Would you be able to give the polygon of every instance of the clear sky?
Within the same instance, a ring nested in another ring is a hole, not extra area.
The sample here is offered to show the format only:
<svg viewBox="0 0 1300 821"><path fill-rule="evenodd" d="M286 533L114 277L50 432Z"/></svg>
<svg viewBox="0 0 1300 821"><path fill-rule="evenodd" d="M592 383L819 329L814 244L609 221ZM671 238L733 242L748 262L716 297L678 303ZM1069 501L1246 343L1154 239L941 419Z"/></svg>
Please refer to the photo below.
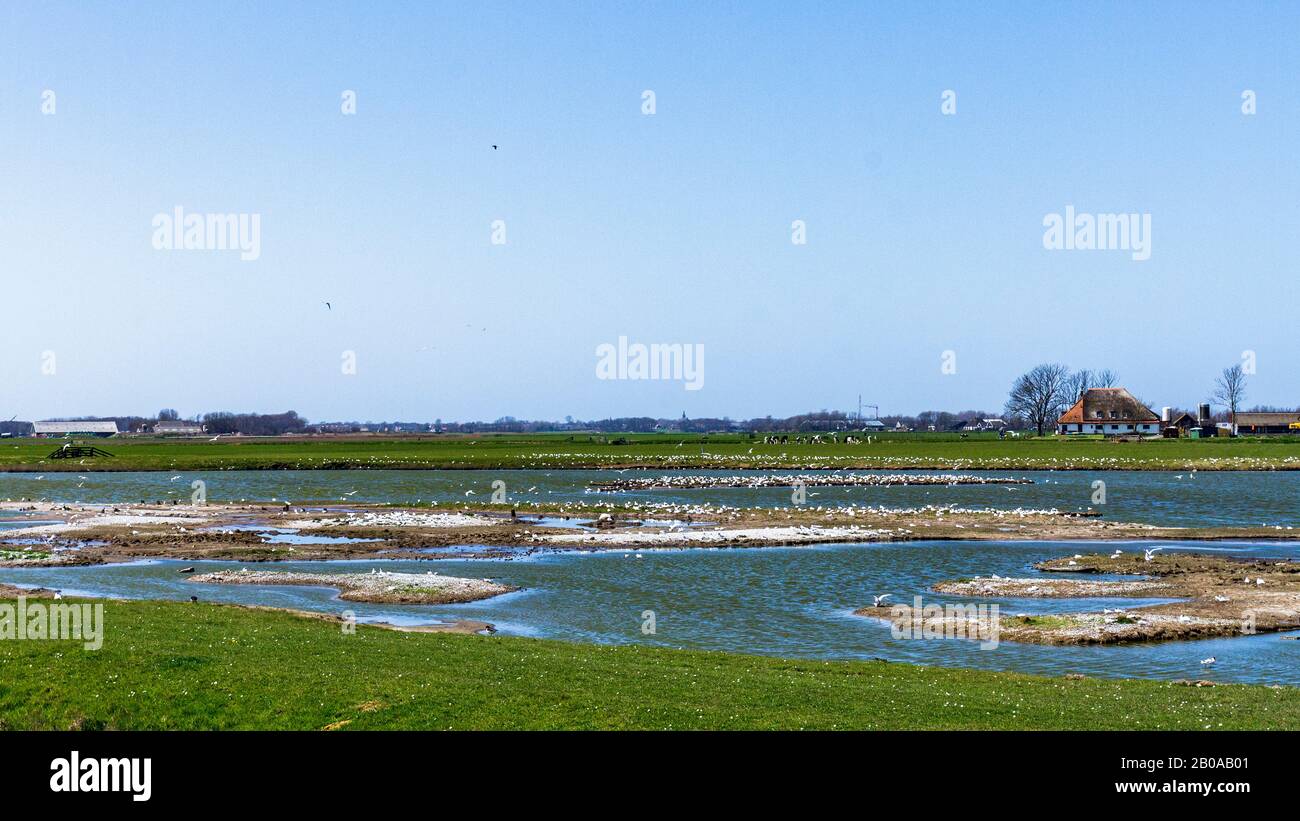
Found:
<svg viewBox="0 0 1300 821"><path fill-rule="evenodd" d="M722 3L262 3L4 3L0 25L0 417L295 409L314 420L550 418L632 415L746 416L856 407L858 393L883 413L1001 406L1014 376L1042 360L1119 371L1123 384L1156 406L1204 400L1218 371L1256 352L1246 403L1300 404L1296 318L1300 167L1300 13L1296 4L1126 3ZM261 257L242 262L237 252L155 250L151 219L180 205L188 212L258 214ZM1043 218L1072 204L1078 212L1150 214L1151 259L1121 251L1045 250ZM622 336L632 342L704 345L704 382L597 380L595 348ZM343 91L356 91L356 115L341 113ZM491 243L492 221L505 221L506 245ZM791 243L793 220L805 221L807 244ZM1245 89L1256 93L1257 114L1241 113ZM956 115L940 111L947 90L956 91ZM343 374L343 352L355 351L356 375ZM655 113L643 114L643 90L655 92ZM942 372L944 351L955 353L956 373ZM55 114L42 113L45 90L54 91Z"/></svg>

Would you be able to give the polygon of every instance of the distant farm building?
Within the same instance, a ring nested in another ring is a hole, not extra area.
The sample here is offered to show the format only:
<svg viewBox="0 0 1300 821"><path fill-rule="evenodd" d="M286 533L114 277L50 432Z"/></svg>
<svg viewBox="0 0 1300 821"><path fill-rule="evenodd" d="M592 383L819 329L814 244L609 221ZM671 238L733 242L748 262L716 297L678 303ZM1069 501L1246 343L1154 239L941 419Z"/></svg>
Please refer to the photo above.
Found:
<svg viewBox="0 0 1300 821"><path fill-rule="evenodd" d="M1235 419L1238 435L1287 434L1300 434L1300 412L1238 412Z"/></svg>
<svg viewBox="0 0 1300 821"><path fill-rule="evenodd" d="M319 432L324 433L343 434L357 432L360 430L360 426L350 423L324 423L318 426Z"/></svg>
<svg viewBox="0 0 1300 821"><path fill-rule="evenodd" d="M1102 434L1111 436L1141 434L1156 434L1160 432L1161 419L1124 388L1093 388L1087 390L1057 421L1057 432L1062 435L1079 434Z"/></svg>
<svg viewBox="0 0 1300 821"><path fill-rule="evenodd" d="M153 424L153 432L156 436L173 435L182 436L203 434L206 430L204 426L198 423L175 420L163 420Z"/></svg>
<svg viewBox="0 0 1300 821"><path fill-rule="evenodd" d="M1174 416L1169 408L1165 408L1162 413L1162 434L1168 438L1177 438L1191 436L1191 429L1201 427L1197 419L1187 412L1182 412Z"/></svg>
<svg viewBox="0 0 1300 821"><path fill-rule="evenodd" d="M965 420L957 425L953 430L968 431L996 431L1004 429L1008 427L1007 423L1001 418L974 418Z"/></svg>
<svg viewBox="0 0 1300 821"><path fill-rule="evenodd" d="M39 421L33 423L33 435L40 437L95 436L102 437L116 436L119 432L115 421Z"/></svg>

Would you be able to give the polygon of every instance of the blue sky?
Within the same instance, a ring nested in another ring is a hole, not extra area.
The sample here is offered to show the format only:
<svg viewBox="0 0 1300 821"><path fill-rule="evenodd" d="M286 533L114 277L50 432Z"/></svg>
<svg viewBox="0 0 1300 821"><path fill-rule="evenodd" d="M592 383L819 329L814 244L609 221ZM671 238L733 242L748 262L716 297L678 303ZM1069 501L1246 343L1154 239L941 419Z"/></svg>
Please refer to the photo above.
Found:
<svg viewBox="0 0 1300 821"><path fill-rule="evenodd" d="M1292 4L872 4L699 3L309 4L268 2L196 8L179 4L7 4L0 11L0 416L295 409L312 419L587 418L633 414L743 417L878 403L882 413L1001 406L1014 376L1042 360L1119 371L1127 387L1156 406L1203 401L1219 369L1257 353L1246 402L1300 405L1295 325L1300 121L1300 11ZM259 214L262 254L250 263L227 251L155 251L150 220L180 205L188 212ZM1042 220L1070 205L1083 212L1151 214L1152 258L1138 263L1125 251L1046 251ZM704 345L704 388L688 392L680 381L597 380L595 348L622 335L634 342ZM356 90L357 114L341 114L340 93ZM791 221L806 221L807 245L791 243ZM957 114L940 113L943 90L957 92ZM504 219L508 243L492 245L490 224ZM1258 113L1242 115L1244 89L1256 92ZM342 374L342 352L356 352L356 375ZM56 114L41 113L44 90L56 92ZM645 89L656 93L656 113L641 113ZM956 353L956 374L941 372L943 352ZM55 374L42 373L43 353L55 353Z"/></svg>

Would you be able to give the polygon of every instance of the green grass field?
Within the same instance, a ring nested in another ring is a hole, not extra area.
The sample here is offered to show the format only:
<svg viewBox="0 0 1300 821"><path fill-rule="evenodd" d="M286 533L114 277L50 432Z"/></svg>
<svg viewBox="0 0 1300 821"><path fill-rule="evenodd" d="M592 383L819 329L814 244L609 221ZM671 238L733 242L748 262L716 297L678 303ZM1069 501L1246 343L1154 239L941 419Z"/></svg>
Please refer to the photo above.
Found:
<svg viewBox="0 0 1300 821"><path fill-rule="evenodd" d="M114 454L114 458L56 460L47 458L64 440L0 439L0 471L185 470L254 469L483 469L639 467L660 468L737 468L1152 469L1156 470L1219 469L1300 469L1300 439L1292 437L1126 442L1051 437L998 440L992 433L963 439L953 434L886 434L867 444L765 444L742 435L645 434L607 435L536 434L532 435L231 438L216 441L133 438L85 440Z"/></svg>
<svg viewBox="0 0 1300 821"><path fill-rule="evenodd" d="M0 729L236 729L615 728L1182 729L1300 729L1300 690L1233 685L1200 688L1155 681L1067 680L873 662L815 662L628 646L595 646L517 638L405 633L362 627L345 636L337 624L288 614L203 604L107 601L103 647L93 652L71 642L0 640Z"/></svg>

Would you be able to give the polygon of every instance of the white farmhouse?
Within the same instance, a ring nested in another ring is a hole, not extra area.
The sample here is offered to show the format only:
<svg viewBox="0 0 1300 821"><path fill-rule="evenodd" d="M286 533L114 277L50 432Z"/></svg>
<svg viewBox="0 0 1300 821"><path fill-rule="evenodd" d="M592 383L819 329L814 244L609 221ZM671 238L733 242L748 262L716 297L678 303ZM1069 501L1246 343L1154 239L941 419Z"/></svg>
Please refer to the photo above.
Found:
<svg viewBox="0 0 1300 821"><path fill-rule="evenodd" d="M1057 432L1062 435L1077 434L1101 434L1108 435L1159 434L1161 422L1160 418L1124 388L1090 388L1057 420Z"/></svg>

